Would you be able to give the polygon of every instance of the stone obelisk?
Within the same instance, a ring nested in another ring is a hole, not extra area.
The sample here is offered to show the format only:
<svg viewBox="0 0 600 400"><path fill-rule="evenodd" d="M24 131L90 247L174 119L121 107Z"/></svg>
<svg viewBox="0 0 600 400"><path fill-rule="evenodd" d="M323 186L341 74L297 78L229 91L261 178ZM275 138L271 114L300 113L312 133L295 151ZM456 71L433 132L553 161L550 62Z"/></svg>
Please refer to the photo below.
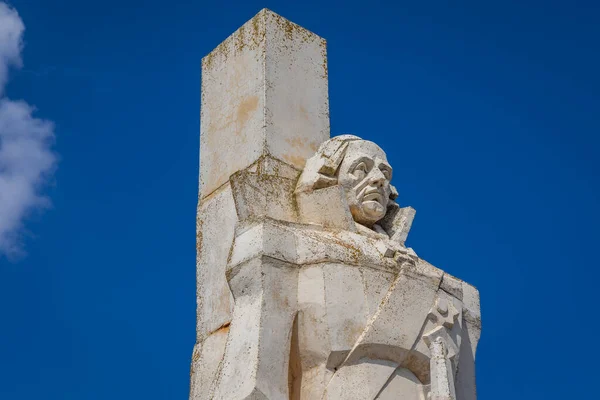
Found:
<svg viewBox="0 0 600 400"><path fill-rule="evenodd" d="M197 215L197 336L192 358L190 399L240 400L245 399L330 399L476 400L474 356L480 333L479 293L475 288L424 261L405 244L416 210L400 206L392 180L393 170L382 148L353 134L330 138L326 47L324 39L270 11L262 10L202 60L200 187Z"/></svg>

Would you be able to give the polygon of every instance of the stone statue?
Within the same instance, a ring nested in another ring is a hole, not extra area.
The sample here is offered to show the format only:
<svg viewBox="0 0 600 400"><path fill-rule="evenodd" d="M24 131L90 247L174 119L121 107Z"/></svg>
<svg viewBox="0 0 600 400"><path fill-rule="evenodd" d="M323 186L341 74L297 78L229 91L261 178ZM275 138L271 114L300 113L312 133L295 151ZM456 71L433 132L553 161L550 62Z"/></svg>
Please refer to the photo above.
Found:
<svg viewBox="0 0 600 400"><path fill-rule="evenodd" d="M393 238L396 231L407 231L402 235L394 237L405 239L415 211L409 207L405 212L399 212L396 200L398 193L391 184L392 169L383 150L374 143L352 135L342 135L328 140L321 145L314 156L308 159L295 191L299 203L319 204L330 203L320 212L326 215L328 208L346 209L346 218L328 226L343 227L351 232L353 227L344 224L351 217L357 224L357 231L379 240L376 244L384 257L393 256L398 268L415 269L420 261L412 249L404 248L404 240L385 240ZM329 392L329 398L343 398L350 381L358 385L349 392L356 396L363 394L365 398L432 398L457 398L453 386L456 364L441 371L437 364L432 365L440 384L434 385L434 392L431 391L431 383L423 385L423 382L431 382L431 370L422 367L423 360L407 360L406 353L410 348L394 348L385 343L362 344L357 348L356 343L343 352L343 356L331 354L324 364L329 371L333 370L344 378L333 379L333 374L324 392ZM444 361L439 365L446 366L446 361L456 358L457 347L460 343L460 331L451 340L446 329L452 329L459 315L453 303L444 298L439 298L435 301L445 307L442 311L447 317L440 328L425 333L423 339L427 345L436 345L437 354L443 354ZM392 380L403 380L400 390L394 391L387 380L380 380L385 376ZM337 187L345 195L336 198L322 189ZM319 217L311 220L311 213L306 213L304 222L320 224L324 222ZM321 398L323 394L311 392L299 398ZM323 388L313 382L305 382L304 386L310 389L318 387L320 392ZM437 322L438 318L434 309L427 312L428 317ZM389 370L394 370L397 376L389 372L381 374L386 363ZM377 322L371 319L363 330L363 334L369 330L368 324ZM364 375L380 378L365 381ZM340 361L347 367L338 372ZM336 386L336 382L343 379L345 384ZM304 349L300 346L299 351L301 358ZM447 346L453 347L449 354ZM404 218L393 218L400 214Z"/></svg>
<svg viewBox="0 0 600 400"><path fill-rule="evenodd" d="M322 39L265 9L203 59L201 158L201 187L198 209L198 313L197 340L192 359L190 399L289 399L293 400L332 399L476 400L474 360L480 329L478 290L421 259L405 244L416 210L399 206L397 190L391 185L393 171L384 151L374 143L350 134L329 138L325 45Z"/></svg>

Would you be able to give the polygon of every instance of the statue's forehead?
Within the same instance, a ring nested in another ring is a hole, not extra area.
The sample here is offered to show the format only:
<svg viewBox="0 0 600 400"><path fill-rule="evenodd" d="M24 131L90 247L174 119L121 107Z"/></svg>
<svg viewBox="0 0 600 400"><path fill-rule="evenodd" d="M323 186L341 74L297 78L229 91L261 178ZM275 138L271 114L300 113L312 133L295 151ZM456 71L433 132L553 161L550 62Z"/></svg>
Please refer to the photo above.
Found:
<svg viewBox="0 0 600 400"><path fill-rule="evenodd" d="M357 140L349 142L348 148L346 152L346 159L352 160L357 158L366 156L372 159L378 159L387 163L387 159L386 154L378 145L373 142L365 140Z"/></svg>

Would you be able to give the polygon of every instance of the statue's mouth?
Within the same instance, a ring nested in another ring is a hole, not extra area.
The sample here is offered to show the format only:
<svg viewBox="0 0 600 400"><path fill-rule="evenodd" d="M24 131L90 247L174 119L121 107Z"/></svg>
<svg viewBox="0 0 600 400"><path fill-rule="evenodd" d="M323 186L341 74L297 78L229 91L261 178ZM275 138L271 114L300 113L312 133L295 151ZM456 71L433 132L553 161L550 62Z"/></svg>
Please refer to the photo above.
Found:
<svg viewBox="0 0 600 400"><path fill-rule="evenodd" d="M375 201L379 203L382 203L383 198L381 194L378 189L372 189L367 191L363 197L363 201Z"/></svg>

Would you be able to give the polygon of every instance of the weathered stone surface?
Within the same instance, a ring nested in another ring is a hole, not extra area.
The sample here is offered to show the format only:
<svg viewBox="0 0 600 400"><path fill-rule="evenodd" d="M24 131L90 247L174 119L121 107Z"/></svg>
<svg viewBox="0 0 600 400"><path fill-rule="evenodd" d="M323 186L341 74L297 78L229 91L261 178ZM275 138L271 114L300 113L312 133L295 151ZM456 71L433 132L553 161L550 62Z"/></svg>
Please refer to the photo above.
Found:
<svg viewBox="0 0 600 400"><path fill-rule="evenodd" d="M207 199L198 207L197 242L198 249L197 266L197 334L199 342L209 334L231 321L233 306L233 300L225 276L225 270L230 249L233 242L236 221L237 217L230 186L226 185Z"/></svg>
<svg viewBox="0 0 600 400"><path fill-rule="evenodd" d="M297 168L302 168L306 159L314 153L320 143L329 138L329 122L326 47L325 40L268 10L263 10L233 34L202 60L201 141L200 174L201 196L205 197L227 181L230 175L248 167L266 153Z"/></svg>
<svg viewBox="0 0 600 400"><path fill-rule="evenodd" d="M254 165L249 168L249 172L254 172L263 175L273 175L292 180L296 183L301 171L297 169L293 166L270 156L267 155L260 158Z"/></svg>
<svg viewBox="0 0 600 400"><path fill-rule="evenodd" d="M448 342L442 335L436 336L428 341L430 353L431 387L431 400L451 400L456 399L454 383L454 374L448 355L448 350L446 346ZM435 332L444 332L444 327L438 327Z"/></svg>
<svg viewBox="0 0 600 400"><path fill-rule="evenodd" d="M399 393L403 394L404 398L419 400L428 400L427 396L428 390L428 386L423 386L416 376L409 370L405 368L397 368L394 372L379 394L375 399L378 400L397 400Z"/></svg>
<svg viewBox="0 0 600 400"><path fill-rule="evenodd" d="M445 345L448 351L448 357L453 363L455 371L459 357L458 352L461 346L463 328L462 305L460 301L442 290L437 293L436 298L430 310L423 329L423 340L418 341L414 350L423 358L430 358L429 344L427 342L431 337L431 333L439 327L447 328L441 331L445 338L450 339Z"/></svg>
<svg viewBox="0 0 600 400"><path fill-rule="evenodd" d="M449 274L445 273L441 283L440 288L453 296L459 300L463 301L463 283L460 279L456 278Z"/></svg>
<svg viewBox="0 0 600 400"><path fill-rule="evenodd" d="M392 361L377 359L370 359L366 357L360 359L353 363L346 366L336 373L327 388L325 399L374 399L399 365Z"/></svg>
<svg viewBox="0 0 600 400"><path fill-rule="evenodd" d="M216 331L207 337L200 343L196 344L193 354L192 359L190 398L192 400L206 400L212 398L212 390L214 390L214 383L220 371L224 354L229 330L229 326L227 325Z"/></svg>
<svg viewBox="0 0 600 400"><path fill-rule="evenodd" d="M381 271L371 268L361 268L361 274L362 276L369 318L372 318L379 309L384 298L390 289L394 281L396 275L392 272Z"/></svg>
<svg viewBox="0 0 600 400"><path fill-rule="evenodd" d="M384 218L379 223L385 231L389 234L390 238L404 245L413 222L416 212L415 208L409 207L400 207L394 203L389 207L388 212Z"/></svg>
<svg viewBox="0 0 600 400"><path fill-rule="evenodd" d="M319 225L332 229L355 231L355 223L349 210L343 189L337 185L326 188L318 189L311 192L303 193L299 193L296 197L301 221L307 223ZM328 213L323 213L324 208L328 210Z"/></svg>
<svg viewBox="0 0 600 400"><path fill-rule="evenodd" d="M228 280L235 299L235 308L222 369L214 396L215 399L252 399L256 398L279 399L289 398L288 376L291 330L297 307L297 293L298 269L287 263L261 256L244 263Z"/></svg>
<svg viewBox="0 0 600 400"><path fill-rule="evenodd" d="M301 265L309 265L328 262L338 262L353 265L367 265L371 268L392 272L400 270L396 258L385 257L388 247L394 245L388 242L386 246L379 246L381 241L354 232L344 231L331 231L308 225L288 223L267 218L258 217L246 223L240 222L236 229L237 238L230 252L230 263L234 265L259 254L263 254L273 258Z"/></svg>
<svg viewBox="0 0 600 400"><path fill-rule="evenodd" d="M193 354L190 399L251 399L330 400L393 399L416 400L475 400L475 352L481 329L479 294L475 288L422 260L405 244L416 210L398 205L396 190L391 184L393 170L384 151L377 144L349 134L328 139L326 59L323 39L264 9L203 60L201 159L201 193L198 210L198 338Z"/></svg>
<svg viewBox="0 0 600 400"><path fill-rule="evenodd" d="M456 382L456 391L457 399L462 400L476 400L475 369L475 357L477 345L480 337L481 329L480 304L479 293L477 289L462 281L463 293L463 321L464 331L462 335L462 341L459 354L461 362L457 373Z"/></svg>
<svg viewBox="0 0 600 400"><path fill-rule="evenodd" d="M375 359L386 359L394 361L399 365L414 364L419 360L410 360L409 354L420 338L420 333L426 321L429 311L434 303L438 287L425 280L414 277L417 273L415 268L406 264L396 278L385 297L382 301L376 313L365 327L363 333L345 362L351 362L362 357L369 357ZM428 377L427 371L416 371L411 369L418 377Z"/></svg>
<svg viewBox="0 0 600 400"><path fill-rule="evenodd" d="M359 269L350 267L344 264L331 264L324 265L325 287L325 304L330 347L330 353L327 362L328 368L333 369L339 367L360 336L368 320L368 305L361 274Z"/></svg>
<svg viewBox="0 0 600 400"><path fill-rule="evenodd" d="M231 176L230 180L238 218L243 221L251 217L253 218L268 217L284 221L296 222L298 219L298 215L292 194L293 189L296 181L275 175L269 175L243 171L239 171Z"/></svg>
<svg viewBox="0 0 600 400"><path fill-rule="evenodd" d="M297 346L304 350L299 354L301 371L301 379L296 379L293 385L298 395L296 398L307 399L318 398L324 392L326 384L333 373L325 367L331 351L327 313L325 287L325 276L322 264L305 266L299 271L298 292L298 313L296 326L298 339Z"/></svg>

